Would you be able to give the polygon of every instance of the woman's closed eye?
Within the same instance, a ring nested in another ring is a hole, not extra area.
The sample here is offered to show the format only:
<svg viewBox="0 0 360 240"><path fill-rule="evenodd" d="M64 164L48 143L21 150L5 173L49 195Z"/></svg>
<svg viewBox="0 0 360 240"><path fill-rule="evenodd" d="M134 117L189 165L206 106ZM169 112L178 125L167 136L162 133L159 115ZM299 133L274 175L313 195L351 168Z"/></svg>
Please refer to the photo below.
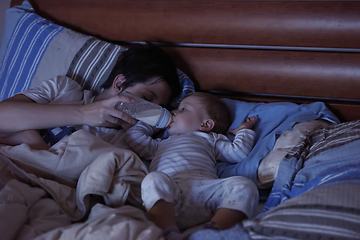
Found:
<svg viewBox="0 0 360 240"><path fill-rule="evenodd" d="M149 102L152 102L153 100L153 96L143 96L143 99Z"/></svg>

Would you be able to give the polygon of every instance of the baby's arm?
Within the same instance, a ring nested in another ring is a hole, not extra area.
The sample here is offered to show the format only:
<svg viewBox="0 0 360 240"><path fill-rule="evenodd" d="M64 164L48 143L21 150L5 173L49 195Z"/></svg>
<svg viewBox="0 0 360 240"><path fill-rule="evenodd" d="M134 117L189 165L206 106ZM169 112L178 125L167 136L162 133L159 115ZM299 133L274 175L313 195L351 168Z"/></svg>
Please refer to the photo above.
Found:
<svg viewBox="0 0 360 240"><path fill-rule="evenodd" d="M237 132L242 129L252 129L254 126L256 122L256 118L253 116L249 118L248 116L246 119L246 121L236 128L234 129L229 130L228 133L234 135L236 135Z"/></svg>
<svg viewBox="0 0 360 240"><path fill-rule="evenodd" d="M125 139L130 148L137 154L142 158L146 159L147 160L152 160L153 157L157 148L158 144L161 140L159 139L153 139L152 136L154 133L154 129L150 125L143 123L139 121L138 123L126 131L125 135Z"/></svg>
<svg viewBox="0 0 360 240"><path fill-rule="evenodd" d="M49 147L42 138L37 130L25 130L23 131L18 132L2 137L0 137L0 144L4 144L13 146L18 145L23 143L27 144L33 149L41 150L45 150L49 149Z"/></svg>
<svg viewBox="0 0 360 240"><path fill-rule="evenodd" d="M255 132L251 129L255 124L256 120L256 117L247 118L245 123L241 124L240 126L228 132L235 135L234 141L232 142L227 138L224 135L222 140L220 137L216 144L216 160L221 161L235 163L239 162L248 156L251 151L253 147L255 136Z"/></svg>

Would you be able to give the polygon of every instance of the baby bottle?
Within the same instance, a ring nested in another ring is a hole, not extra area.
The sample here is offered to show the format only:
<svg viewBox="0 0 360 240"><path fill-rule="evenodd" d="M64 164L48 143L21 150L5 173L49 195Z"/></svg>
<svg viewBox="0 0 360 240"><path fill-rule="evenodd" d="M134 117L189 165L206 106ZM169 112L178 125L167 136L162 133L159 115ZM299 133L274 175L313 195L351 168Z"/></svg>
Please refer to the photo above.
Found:
<svg viewBox="0 0 360 240"><path fill-rule="evenodd" d="M125 91L120 94L133 98L136 102L127 103L123 102L116 104L116 108L130 115L136 119L146 123L152 126L156 126L158 128L166 128L170 123L172 119L171 113L166 109L158 105L151 102L147 101L128 92Z"/></svg>

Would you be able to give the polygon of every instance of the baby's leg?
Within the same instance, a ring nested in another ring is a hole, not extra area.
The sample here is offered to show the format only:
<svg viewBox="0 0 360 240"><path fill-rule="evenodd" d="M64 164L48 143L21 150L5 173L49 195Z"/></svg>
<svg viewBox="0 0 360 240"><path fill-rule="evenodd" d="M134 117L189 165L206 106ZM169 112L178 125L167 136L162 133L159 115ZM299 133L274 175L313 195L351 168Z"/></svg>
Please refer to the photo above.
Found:
<svg viewBox="0 0 360 240"><path fill-rule="evenodd" d="M172 202L168 202L160 198L148 212L148 216L150 220L154 222L157 226L163 229L176 225L175 218L174 204Z"/></svg>
<svg viewBox="0 0 360 240"><path fill-rule="evenodd" d="M4 144L14 146L24 143L30 146L30 148L38 150L45 150L49 149L49 147L44 141L37 130L26 130L24 131L18 132L10 135L6 137L0 138L0 144Z"/></svg>
<svg viewBox="0 0 360 240"><path fill-rule="evenodd" d="M143 203L148 213L149 218L159 227L163 229L167 228L167 227L176 225L175 218L174 203L174 195L176 186L172 181L169 176L161 172L151 172L146 176L142 182L141 187L141 192Z"/></svg>
<svg viewBox="0 0 360 240"><path fill-rule="evenodd" d="M141 192L143 203L145 207L148 212L148 216L150 220L154 222L157 226L163 229L163 233L166 240L179 240L184 238L180 232L179 228L176 225L175 213L174 204L174 197L176 189L175 185L169 177L169 176L161 172L150 172L144 179L141 185Z"/></svg>
<svg viewBox="0 0 360 240"><path fill-rule="evenodd" d="M234 176L223 180L221 178L223 193L218 208L214 216L209 223L204 226L208 228L226 229L231 227L237 223L241 222L246 219L253 217L254 212L256 207L258 203L258 191L256 185L250 180L246 178L238 176Z"/></svg>
<svg viewBox="0 0 360 240"><path fill-rule="evenodd" d="M161 172L151 172L146 176L142 182L141 187L141 192L143 203L148 213L149 218L160 228L164 229L170 226L176 225L175 221L174 200L174 194L176 186L173 183L169 176Z"/></svg>
<svg viewBox="0 0 360 240"><path fill-rule="evenodd" d="M227 229L231 227L237 223L241 222L246 219L247 219L247 215L244 212L232 209L224 208L219 208L216 212L213 218L212 218L210 222L205 225L205 228L218 229Z"/></svg>

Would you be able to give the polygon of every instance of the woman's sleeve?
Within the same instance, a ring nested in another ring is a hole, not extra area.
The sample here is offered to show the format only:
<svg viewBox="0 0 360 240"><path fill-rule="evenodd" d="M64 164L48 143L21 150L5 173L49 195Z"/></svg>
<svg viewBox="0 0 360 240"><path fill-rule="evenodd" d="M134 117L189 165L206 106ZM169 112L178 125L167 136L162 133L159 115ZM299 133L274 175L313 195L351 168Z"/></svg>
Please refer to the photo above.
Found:
<svg viewBox="0 0 360 240"><path fill-rule="evenodd" d="M215 142L215 148L216 160L226 162L235 163L239 162L248 156L251 151L253 147L255 135L254 131L250 129L243 129L238 131L233 142L231 142L228 138L223 135L219 134Z"/></svg>
<svg viewBox="0 0 360 240"><path fill-rule="evenodd" d="M125 140L132 150L142 158L146 160L152 160L158 145L161 140L162 139L153 139L152 136L154 132L153 128L149 125L139 121L138 123L126 131L125 136Z"/></svg>
<svg viewBox="0 0 360 240"><path fill-rule="evenodd" d="M56 102L57 104L64 103L75 103L82 100L82 90L80 85L75 81L67 77L63 76L57 76L56 78L43 81L41 84L34 86L19 93L28 97L34 101L38 103L47 104Z"/></svg>

